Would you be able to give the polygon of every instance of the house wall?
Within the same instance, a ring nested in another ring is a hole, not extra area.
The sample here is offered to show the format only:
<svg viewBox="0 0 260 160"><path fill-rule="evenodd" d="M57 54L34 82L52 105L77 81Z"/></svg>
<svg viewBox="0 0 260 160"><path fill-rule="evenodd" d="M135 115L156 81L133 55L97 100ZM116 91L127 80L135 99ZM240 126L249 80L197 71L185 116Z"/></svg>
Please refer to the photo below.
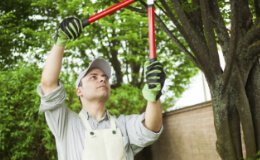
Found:
<svg viewBox="0 0 260 160"><path fill-rule="evenodd" d="M219 160L221 159L217 153L215 144L216 142L216 136L214 126L212 105L211 102L206 102L200 104L176 110L170 112L164 113L163 118L164 131L158 140L151 146L144 149L141 153L136 156L135 160L210 160Z"/></svg>

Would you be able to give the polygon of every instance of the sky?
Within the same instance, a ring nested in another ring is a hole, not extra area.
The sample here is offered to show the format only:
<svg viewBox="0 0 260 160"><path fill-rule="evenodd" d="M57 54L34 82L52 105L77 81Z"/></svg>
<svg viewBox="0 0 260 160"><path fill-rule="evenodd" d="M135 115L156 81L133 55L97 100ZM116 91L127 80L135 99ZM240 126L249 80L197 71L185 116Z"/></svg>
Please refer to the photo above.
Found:
<svg viewBox="0 0 260 160"><path fill-rule="evenodd" d="M185 90L181 97L181 98L178 99L174 106L166 110L168 111L175 110L177 109L186 107L201 103L212 100L211 99L211 97L209 88L204 76L203 72L199 71L199 73L191 79L191 84L189 85L189 89ZM220 65L223 70L225 69L225 62L221 48L219 52Z"/></svg>
<svg viewBox="0 0 260 160"><path fill-rule="evenodd" d="M199 72L196 76L191 79L191 84L190 84L188 89L186 90L185 90L180 99L178 99L176 103L173 107L168 109L168 111L169 111L185 107L197 104L211 100L211 97L208 85L205 79L204 75L200 70Z"/></svg>

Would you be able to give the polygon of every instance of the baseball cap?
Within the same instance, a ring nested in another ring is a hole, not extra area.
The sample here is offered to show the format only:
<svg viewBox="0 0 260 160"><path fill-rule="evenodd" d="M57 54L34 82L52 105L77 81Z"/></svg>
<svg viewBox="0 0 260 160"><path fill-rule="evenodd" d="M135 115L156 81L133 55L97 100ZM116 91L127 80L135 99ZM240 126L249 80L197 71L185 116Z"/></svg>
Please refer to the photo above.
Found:
<svg viewBox="0 0 260 160"><path fill-rule="evenodd" d="M107 75L109 79L111 75L111 67L109 63L105 60L100 58L96 58L98 59L94 59L89 65L88 68L81 72L78 77L76 81L76 89L77 89L81 80L86 74L90 69L95 68L101 69L106 75L106 77Z"/></svg>

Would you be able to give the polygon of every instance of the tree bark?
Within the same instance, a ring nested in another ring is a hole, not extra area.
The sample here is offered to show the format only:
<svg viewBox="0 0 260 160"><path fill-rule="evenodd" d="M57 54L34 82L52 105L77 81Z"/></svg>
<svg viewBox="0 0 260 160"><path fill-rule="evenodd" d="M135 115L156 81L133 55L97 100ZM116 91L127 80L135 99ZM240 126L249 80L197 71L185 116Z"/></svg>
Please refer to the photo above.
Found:
<svg viewBox="0 0 260 160"><path fill-rule="evenodd" d="M241 140L240 129L240 119L245 139L246 153L247 153L246 157L249 157L255 159L256 150L255 137L254 127L249 104L247 99L244 85L238 69L237 67L233 67L232 73L225 88L223 79L214 80L215 84L209 84L213 100L214 121L217 138L216 146L219 154L223 160L238 159L242 158Z"/></svg>
<svg viewBox="0 0 260 160"><path fill-rule="evenodd" d="M242 149L241 142L241 133L240 120L238 112L236 108L236 103L235 105L234 101L230 101L228 102L228 106L229 120L228 118L230 128L231 136L235 152L236 156L236 159L243 159ZM228 98L233 99L234 99L234 95L232 94L230 95L229 93Z"/></svg>
<svg viewBox="0 0 260 160"><path fill-rule="evenodd" d="M231 101L235 101L236 102L236 106L238 111L242 126L244 137L245 144L246 148L246 156L252 158L256 158L256 152L255 136L253 124L251 111L250 109L250 105L248 99L246 95L245 87L243 83L242 77L240 75L237 65L234 66L234 71L232 72L232 76L231 81L234 85L233 87L232 85L232 90L235 92L231 94L235 97L229 100Z"/></svg>
<svg viewBox="0 0 260 160"><path fill-rule="evenodd" d="M247 96L249 100L251 110L252 114L253 122L255 130L256 140L256 146L257 150L260 150L260 66L259 57L255 62L253 67L250 73L246 86Z"/></svg>
<svg viewBox="0 0 260 160"><path fill-rule="evenodd" d="M216 147L217 151L222 159L236 160L236 153L234 148L230 131L231 131L229 124L229 113L228 109L229 101L229 93L227 88L223 88L223 83L221 75L220 77L214 81L208 81L209 86L212 97L213 111L214 119L214 123L217 139L216 143Z"/></svg>
<svg viewBox="0 0 260 160"><path fill-rule="evenodd" d="M115 88L120 87L123 81L123 77L121 69L121 64L118 58L118 50L114 49L114 46L118 46L120 43L118 39L114 39L110 42L112 43L110 47L111 57L109 58L111 63L112 63L112 66L115 71L116 79L116 83L111 86L113 88ZM115 31L116 30L113 30L112 35L112 37L115 37L116 36Z"/></svg>

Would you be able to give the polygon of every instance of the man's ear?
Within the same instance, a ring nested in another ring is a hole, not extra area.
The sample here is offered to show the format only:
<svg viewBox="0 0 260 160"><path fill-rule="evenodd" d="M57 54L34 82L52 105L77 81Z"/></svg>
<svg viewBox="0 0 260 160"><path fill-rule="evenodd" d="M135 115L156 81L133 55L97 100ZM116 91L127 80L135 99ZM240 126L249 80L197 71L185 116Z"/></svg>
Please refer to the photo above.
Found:
<svg viewBox="0 0 260 160"><path fill-rule="evenodd" d="M76 90L77 95L80 96L82 95L82 91L80 87L79 86Z"/></svg>

